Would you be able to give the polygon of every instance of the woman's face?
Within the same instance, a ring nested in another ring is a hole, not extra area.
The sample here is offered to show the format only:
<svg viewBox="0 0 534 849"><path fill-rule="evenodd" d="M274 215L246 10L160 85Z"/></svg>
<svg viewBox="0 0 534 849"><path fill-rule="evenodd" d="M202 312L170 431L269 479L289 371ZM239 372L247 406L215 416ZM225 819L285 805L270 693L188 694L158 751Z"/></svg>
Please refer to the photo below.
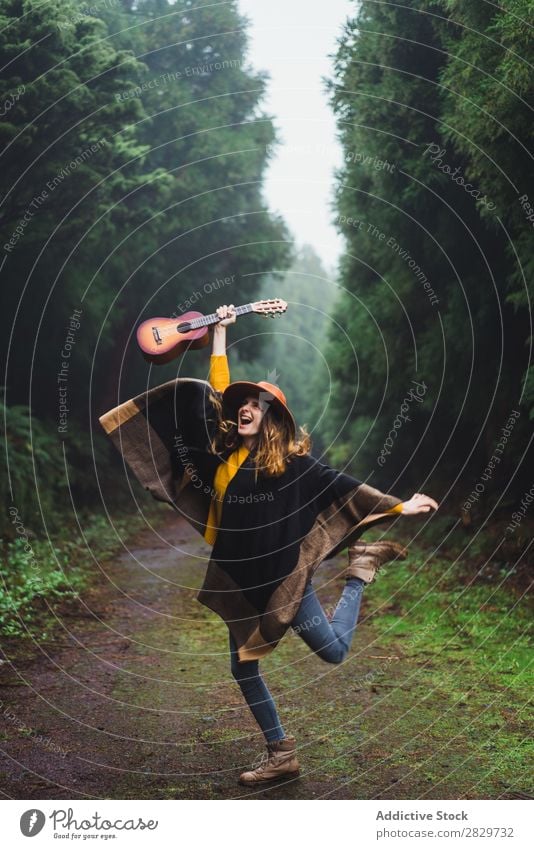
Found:
<svg viewBox="0 0 534 849"><path fill-rule="evenodd" d="M238 420L238 433L243 437L256 435L260 432L262 419L268 406L266 402L260 401L257 395L248 395L243 401L238 410L237 418Z"/></svg>

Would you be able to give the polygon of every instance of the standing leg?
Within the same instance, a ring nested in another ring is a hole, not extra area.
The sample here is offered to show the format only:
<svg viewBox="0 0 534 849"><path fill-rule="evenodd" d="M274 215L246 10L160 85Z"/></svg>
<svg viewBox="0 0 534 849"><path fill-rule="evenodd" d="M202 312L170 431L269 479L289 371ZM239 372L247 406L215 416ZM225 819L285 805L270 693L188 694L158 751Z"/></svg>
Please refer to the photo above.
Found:
<svg viewBox="0 0 534 849"><path fill-rule="evenodd" d="M306 587L300 607L291 625L294 630L319 657L329 663L339 663L343 661L348 653L357 623L364 586L365 582L359 578L351 578L347 581L331 621L329 622L310 582Z"/></svg>
<svg viewBox="0 0 534 849"><path fill-rule="evenodd" d="M296 742L294 736L286 736L282 727L271 695L260 674L258 661L239 662L235 642L230 632L231 670L253 714L265 737L267 744L267 751L256 765L241 774L239 780L241 784L251 786L283 778L295 778L299 773L299 765L296 753Z"/></svg>
<svg viewBox="0 0 534 849"><path fill-rule="evenodd" d="M284 739L285 735L272 697L259 671L259 664L257 660L253 661L239 662L235 640L230 631L231 671L241 690L244 697L264 735L268 744Z"/></svg>

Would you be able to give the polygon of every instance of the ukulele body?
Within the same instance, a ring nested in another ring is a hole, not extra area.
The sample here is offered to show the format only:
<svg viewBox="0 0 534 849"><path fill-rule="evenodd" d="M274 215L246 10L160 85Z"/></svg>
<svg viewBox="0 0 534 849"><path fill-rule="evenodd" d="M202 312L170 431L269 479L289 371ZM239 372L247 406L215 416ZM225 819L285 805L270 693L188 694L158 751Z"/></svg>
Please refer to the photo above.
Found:
<svg viewBox="0 0 534 849"><path fill-rule="evenodd" d="M155 317L143 322L137 329L137 341L145 360L157 364L164 364L171 361L188 349L194 349L201 348L207 345L209 341L208 327L204 326L182 334L176 330L177 326L192 319L204 318L200 312L190 311L177 318Z"/></svg>

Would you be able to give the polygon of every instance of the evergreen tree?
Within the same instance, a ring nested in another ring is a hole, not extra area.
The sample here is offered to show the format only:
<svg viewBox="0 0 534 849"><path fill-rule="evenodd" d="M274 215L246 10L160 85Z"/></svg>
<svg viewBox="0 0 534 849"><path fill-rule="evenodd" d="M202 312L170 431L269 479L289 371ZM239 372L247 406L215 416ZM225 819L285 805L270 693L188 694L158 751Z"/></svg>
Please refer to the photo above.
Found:
<svg viewBox="0 0 534 849"><path fill-rule="evenodd" d="M347 23L337 56L332 96L346 163L338 177L337 222L348 243L340 274L343 291L333 314L352 343L336 332L327 353L334 380L328 435L342 434L330 454L333 461L350 461L356 474L369 474L380 486L395 485L399 475L406 485L422 487L429 476L444 494L450 486L458 502L458 478L469 482L485 464L520 393L520 377L527 363L525 322L518 321L507 299L510 262L505 252L505 240L488 219L488 205L495 197L482 183L476 193L460 182L468 163L462 151L443 144L451 130L447 115L453 94L444 83L454 58L447 53L453 25L409 2L401 7L363 2L356 18ZM409 403L409 421L397 418L415 381L425 386L423 398ZM457 68L451 80L461 76Z"/></svg>
<svg viewBox="0 0 534 849"><path fill-rule="evenodd" d="M195 308L210 313L219 302L253 301L261 285L262 275L285 269L290 251L288 234L282 222L269 212L260 191L274 133L271 120L260 111L266 80L247 65L245 26L233 2L217 8L191 2L104 2L81 8L71 0L0 0L0 46L5 63L0 92L2 155L0 222L2 252L3 352L7 360L6 403L14 407L13 422L32 415L39 438L48 433L46 462L63 469L65 443L74 495L86 504L99 491L91 475L94 452L108 458L108 447L96 424L97 414L142 389L148 380L161 383L179 370L206 376L206 357L200 354L161 370L148 368L135 343L135 326L149 314L171 314L194 293L200 293ZM47 467L37 460L36 489L46 484ZM87 437L91 426L96 426L96 442ZM99 465L105 476L111 466L107 461Z"/></svg>

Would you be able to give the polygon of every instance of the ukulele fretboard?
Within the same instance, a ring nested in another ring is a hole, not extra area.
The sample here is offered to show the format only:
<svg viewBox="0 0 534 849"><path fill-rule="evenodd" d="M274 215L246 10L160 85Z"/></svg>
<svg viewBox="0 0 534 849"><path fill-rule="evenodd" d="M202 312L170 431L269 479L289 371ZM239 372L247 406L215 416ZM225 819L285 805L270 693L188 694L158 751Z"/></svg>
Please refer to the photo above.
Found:
<svg viewBox="0 0 534 849"><path fill-rule="evenodd" d="M197 329L204 326L208 326L219 322L219 317L216 312L208 315L180 323L177 327L178 332L185 332L184 326L187 326L187 331ZM235 312L237 316L245 314L253 311L253 306L251 303L242 305L235 308Z"/></svg>

